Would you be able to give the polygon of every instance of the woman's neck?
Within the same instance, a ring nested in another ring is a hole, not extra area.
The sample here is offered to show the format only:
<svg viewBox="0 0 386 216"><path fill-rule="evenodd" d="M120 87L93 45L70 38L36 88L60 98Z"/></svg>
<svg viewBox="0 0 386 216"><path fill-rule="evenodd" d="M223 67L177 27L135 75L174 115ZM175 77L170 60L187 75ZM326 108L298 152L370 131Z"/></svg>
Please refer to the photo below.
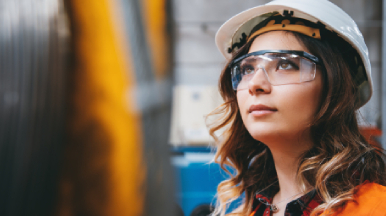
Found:
<svg viewBox="0 0 386 216"><path fill-rule="evenodd" d="M282 209L289 202L294 199L298 198L304 194L303 187L299 183L297 177L297 173L301 155L306 151L311 148L313 144L311 139L295 139L291 141L287 139L287 140L279 142L273 143L269 143L267 146L269 147L272 154L278 179L280 189L273 199L273 204L279 203Z"/></svg>
<svg viewBox="0 0 386 216"><path fill-rule="evenodd" d="M301 188L297 180L297 175L296 177L299 161L299 156L301 155L289 155L288 153L284 152L271 151L273 156L279 184L280 188L278 195L284 199L285 199L300 192Z"/></svg>

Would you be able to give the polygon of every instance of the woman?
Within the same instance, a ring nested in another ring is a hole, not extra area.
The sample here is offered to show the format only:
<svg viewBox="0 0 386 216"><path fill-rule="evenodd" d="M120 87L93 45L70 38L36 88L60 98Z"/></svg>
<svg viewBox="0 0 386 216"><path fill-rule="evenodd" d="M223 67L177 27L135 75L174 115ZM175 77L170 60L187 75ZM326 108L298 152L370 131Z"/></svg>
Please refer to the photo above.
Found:
<svg viewBox="0 0 386 216"><path fill-rule="evenodd" d="M369 144L359 131L355 112L371 98L372 88L368 52L362 36L355 23L348 15L335 5L326 0L276 0L266 5L250 9L231 18L217 32L216 43L220 51L229 60L220 77L219 88L225 104L211 114L222 114L221 118L211 127L210 132L219 143L215 159L225 170L228 165L238 172L231 178L218 185L218 205L213 215L225 214L227 204L244 193L245 197L243 204L233 213L237 215L367 215L386 215L386 173L382 149ZM219 130L226 130L218 139L214 133Z"/></svg>

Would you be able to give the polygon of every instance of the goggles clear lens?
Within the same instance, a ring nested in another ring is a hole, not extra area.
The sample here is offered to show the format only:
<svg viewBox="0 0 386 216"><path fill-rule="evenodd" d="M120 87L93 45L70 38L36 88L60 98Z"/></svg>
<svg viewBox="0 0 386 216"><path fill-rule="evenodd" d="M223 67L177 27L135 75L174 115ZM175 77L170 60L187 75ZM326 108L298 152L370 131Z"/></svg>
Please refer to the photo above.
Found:
<svg viewBox="0 0 386 216"><path fill-rule="evenodd" d="M235 60L231 65L232 86L234 90L241 90L249 88L249 84L257 72L259 71L264 73L267 80L273 85L278 85L293 84L311 81L314 80L316 72L316 62L319 62L318 58L305 52L299 51L280 51L276 52L270 51L259 51L245 55Z"/></svg>

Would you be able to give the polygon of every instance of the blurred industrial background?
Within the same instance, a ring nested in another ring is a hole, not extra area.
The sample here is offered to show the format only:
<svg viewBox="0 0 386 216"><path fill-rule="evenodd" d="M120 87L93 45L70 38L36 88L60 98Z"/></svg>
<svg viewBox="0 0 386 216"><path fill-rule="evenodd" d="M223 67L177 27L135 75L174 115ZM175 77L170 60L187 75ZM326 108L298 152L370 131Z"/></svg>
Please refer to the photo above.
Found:
<svg viewBox="0 0 386 216"><path fill-rule="evenodd" d="M214 37L219 26L232 16L248 8L269 2L268 0L77 0L0 0L0 215L8 216L31 215L87 216L92 215L151 215L200 216L209 214L215 201L216 185L227 177L216 164L211 164L214 149L205 124L205 116L222 102L217 90L217 81L225 61L215 46ZM381 0L331 0L354 18L363 34L370 53L374 86L374 94L370 102L360 109L360 119L363 132L374 144L386 146L386 139L382 139L382 129L386 126L386 96L386 66L381 62L386 62L386 49L383 45L386 37L385 10L386 4ZM230 208L237 206L237 201Z"/></svg>

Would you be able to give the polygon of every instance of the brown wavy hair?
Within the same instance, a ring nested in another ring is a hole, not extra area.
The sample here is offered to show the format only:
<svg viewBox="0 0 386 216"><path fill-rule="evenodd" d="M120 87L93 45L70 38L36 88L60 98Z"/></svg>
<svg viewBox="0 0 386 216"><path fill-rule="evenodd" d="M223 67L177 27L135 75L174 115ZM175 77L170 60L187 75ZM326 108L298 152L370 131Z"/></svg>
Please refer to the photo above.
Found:
<svg viewBox="0 0 386 216"><path fill-rule="evenodd" d="M353 199L356 186L360 185L367 181L386 185L386 175L383 148L371 145L361 134L358 125L356 112L360 104L360 98L358 89L357 68L358 54L348 43L334 33L325 31L320 41L295 32L289 32L314 55L321 59L324 66L322 70L323 78L323 92L321 100L321 105L313 121L310 125L314 146L303 154L299 160L297 175L298 180L303 189L309 186L314 188L324 202L311 212L317 215L324 211L334 212L341 208L348 201ZM233 89L231 83L230 69L227 64L222 72L219 82L219 91L225 103L212 112L209 116L216 116L217 120L209 126L210 135L216 140L217 150L214 161L230 174L230 178L220 183L218 187L217 202L214 215L225 215L228 204L243 194L245 195L243 203L229 215L249 215L252 211L252 205L255 194L269 186L277 177L272 155L268 147L260 141L254 139L245 128L238 107L236 93ZM248 52L253 40L249 41L234 54L228 64L234 59ZM218 131L224 131L218 138L216 135ZM272 187L279 187L277 181Z"/></svg>

